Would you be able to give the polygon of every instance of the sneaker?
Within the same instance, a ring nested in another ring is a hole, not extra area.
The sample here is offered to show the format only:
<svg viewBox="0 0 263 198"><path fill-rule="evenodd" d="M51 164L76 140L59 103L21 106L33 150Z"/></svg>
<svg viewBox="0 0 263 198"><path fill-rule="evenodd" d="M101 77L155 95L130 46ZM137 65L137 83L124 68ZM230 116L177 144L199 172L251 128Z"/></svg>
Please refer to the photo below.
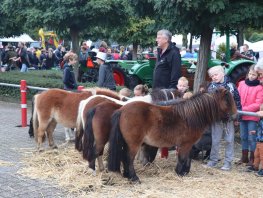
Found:
<svg viewBox="0 0 263 198"><path fill-rule="evenodd" d="M217 163L213 161L209 161L206 165L207 167L211 167L212 168L216 167Z"/></svg>
<svg viewBox="0 0 263 198"><path fill-rule="evenodd" d="M257 172L259 170L256 168L253 167L255 166L251 166L247 167L248 168L244 171L247 172Z"/></svg>
<svg viewBox="0 0 263 198"><path fill-rule="evenodd" d="M228 171L231 169L231 164L227 163L226 162L223 166L222 168L221 166L221 170Z"/></svg>
<svg viewBox="0 0 263 198"><path fill-rule="evenodd" d="M258 171L256 175L260 177L263 177L263 169L262 169Z"/></svg>

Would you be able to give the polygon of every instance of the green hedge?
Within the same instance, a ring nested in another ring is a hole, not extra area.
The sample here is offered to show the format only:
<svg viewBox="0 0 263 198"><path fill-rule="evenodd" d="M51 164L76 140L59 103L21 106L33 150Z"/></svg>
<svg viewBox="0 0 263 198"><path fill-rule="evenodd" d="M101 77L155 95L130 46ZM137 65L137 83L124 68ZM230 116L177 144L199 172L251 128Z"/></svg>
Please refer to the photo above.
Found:
<svg viewBox="0 0 263 198"><path fill-rule="evenodd" d="M62 75L63 75L62 71L58 70L31 70L28 72L24 73L17 71L4 72L0 73L0 82L3 83L15 84L20 85L20 81L22 80L26 80L28 86L33 86L47 88L59 88L63 89ZM19 101L20 99L20 88L11 87L3 86L0 85L0 92L1 100ZM27 100L31 100L33 95L35 95L38 91L36 90L28 89L27 94ZM82 85L86 87L93 87L96 85L92 83L79 83L79 85Z"/></svg>

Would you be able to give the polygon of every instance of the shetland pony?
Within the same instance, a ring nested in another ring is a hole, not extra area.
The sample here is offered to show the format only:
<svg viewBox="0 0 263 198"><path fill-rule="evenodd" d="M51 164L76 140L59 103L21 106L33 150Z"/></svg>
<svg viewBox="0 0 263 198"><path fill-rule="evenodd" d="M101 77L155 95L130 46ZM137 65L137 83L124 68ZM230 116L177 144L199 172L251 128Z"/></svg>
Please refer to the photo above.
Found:
<svg viewBox="0 0 263 198"><path fill-rule="evenodd" d="M127 104L137 101L143 101L149 103L154 103L158 102L162 100L170 99L174 99L178 97L180 93L174 89L168 89L164 90L153 90L151 94L146 96L139 97L135 97L126 102L120 101L104 96L93 96L84 101L81 102L80 107L77 124L77 130L76 137L75 146L77 150L81 151L83 147L83 158L87 160L91 169L95 170L95 161L97 157L100 171L104 170L102 159L103 152L105 144L108 142L110 131L111 126L110 119L114 111ZM149 162L152 162L157 152L158 148L152 147L148 145L143 145L143 153L140 159L144 165ZM81 139L84 131L83 145ZM94 103L100 103L94 107ZM89 107L84 110L84 106Z"/></svg>
<svg viewBox="0 0 263 198"><path fill-rule="evenodd" d="M191 158L189 157L189 153L193 145L200 137L205 128L216 121L225 120L228 116L237 113L236 105L230 92L225 89L220 89L210 94L206 93L198 94L189 99L170 106L158 106L141 102L135 102L124 106L115 112L112 117L112 129L109 142L110 144L109 150L108 165L108 171L120 172L120 163L122 160L124 169L123 176L126 177L132 181L140 182L136 174L133 163L136 154L141 145L144 143L157 147L170 147L176 145L178 148L178 159L175 171L178 175L183 176L189 173L191 164Z"/></svg>
<svg viewBox="0 0 263 198"><path fill-rule="evenodd" d="M76 123L78 108L80 101L85 99L93 95L100 94L115 98L116 99L120 99L119 95L116 92L101 88L91 88L81 92L69 92L64 90L58 89L51 89L43 92L39 94L35 95L34 101L33 122L33 126L35 139L37 143L37 148L40 149L45 138L45 132L49 142L49 147L56 148L53 138L53 132L58 122L67 128L76 128Z"/></svg>

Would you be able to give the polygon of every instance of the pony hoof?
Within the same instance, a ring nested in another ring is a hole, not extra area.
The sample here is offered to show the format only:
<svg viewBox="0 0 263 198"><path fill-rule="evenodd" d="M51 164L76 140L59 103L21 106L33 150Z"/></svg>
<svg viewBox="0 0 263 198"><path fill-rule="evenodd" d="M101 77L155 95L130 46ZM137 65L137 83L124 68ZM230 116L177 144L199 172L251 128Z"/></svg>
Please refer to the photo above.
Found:
<svg viewBox="0 0 263 198"><path fill-rule="evenodd" d="M38 152L40 153L44 152L44 148L38 148Z"/></svg>
<svg viewBox="0 0 263 198"><path fill-rule="evenodd" d="M96 170L94 170L90 168L88 168L87 172L89 175L96 176Z"/></svg>
<svg viewBox="0 0 263 198"><path fill-rule="evenodd" d="M58 149L58 146L56 145L51 146L52 149Z"/></svg>
<svg viewBox="0 0 263 198"><path fill-rule="evenodd" d="M141 182L137 176L130 178L130 182L133 184L141 184Z"/></svg>

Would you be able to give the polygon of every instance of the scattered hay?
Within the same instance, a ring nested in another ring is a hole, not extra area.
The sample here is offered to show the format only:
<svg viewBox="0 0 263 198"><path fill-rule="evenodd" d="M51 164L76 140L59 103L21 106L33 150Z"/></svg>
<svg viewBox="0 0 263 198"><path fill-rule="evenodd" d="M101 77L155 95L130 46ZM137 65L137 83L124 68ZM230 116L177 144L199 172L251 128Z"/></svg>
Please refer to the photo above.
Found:
<svg viewBox="0 0 263 198"><path fill-rule="evenodd" d="M40 153L34 151L30 152L24 152L24 157L23 162L25 166L19 170L19 174L36 179L46 179L52 181L77 197L85 197L89 196L102 197L144 197L148 198L171 197L261 197L262 193L260 183L262 183L262 178L257 177L252 173L248 173L244 172L245 166L234 166L231 171L225 172L218 169L205 168L201 161L193 161L190 174L185 177L180 177L175 174L174 170L176 162L174 152L170 152L169 159L160 159L159 154L154 164L143 167L141 164L135 163L135 168L142 184L131 184L127 179L123 178L120 174L103 172L101 173L97 171L96 176L88 170L87 162L83 160L81 154L73 148L72 144L67 148L60 148L56 150L50 150Z"/></svg>
<svg viewBox="0 0 263 198"><path fill-rule="evenodd" d="M0 160L0 166L13 166L15 164L7 161L6 161Z"/></svg>

